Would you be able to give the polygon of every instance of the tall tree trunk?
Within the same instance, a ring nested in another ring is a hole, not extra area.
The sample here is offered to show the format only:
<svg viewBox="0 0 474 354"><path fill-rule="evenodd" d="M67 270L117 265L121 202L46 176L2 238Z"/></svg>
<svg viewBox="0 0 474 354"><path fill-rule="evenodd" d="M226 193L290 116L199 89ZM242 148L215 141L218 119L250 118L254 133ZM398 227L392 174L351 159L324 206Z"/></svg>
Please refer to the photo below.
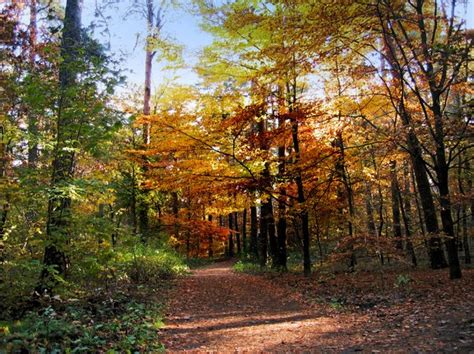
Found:
<svg viewBox="0 0 474 354"><path fill-rule="evenodd" d="M287 236L286 205L286 189L283 185L279 190L278 205L278 212L277 235L277 246L278 246L276 263L275 265L278 269L286 271L287 269L287 259L286 240ZM285 170L286 148L284 143L278 147L278 159L279 157L278 173L280 178L284 178ZM279 117L278 121L279 123L279 127L282 131L285 127L285 121L284 117Z"/></svg>
<svg viewBox="0 0 474 354"><path fill-rule="evenodd" d="M251 206L250 211L250 253L252 257L256 260L259 258L258 247L258 226L257 211L257 207L255 206Z"/></svg>
<svg viewBox="0 0 474 354"><path fill-rule="evenodd" d="M469 235L472 235L474 228L474 198L472 192L472 180L470 177L471 172L470 167L469 159L465 157L463 165L465 171L465 178L467 182L467 194L470 195L470 206L471 212L469 226L467 221L469 217L467 211L467 205L464 206L463 225L464 232L463 235L464 250L465 256L465 263L470 265L472 261L471 258L469 240Z"/></svg>
<svg viewBox="0 0 474 354"><path fill-rule="evenodd" d="M353 223L355 212L353 197L353 191L351 183L348 174L346 170L345 161L345 151L343 138L342 134L342 130L339 130L334 144L339 150L339 156L337 160L335 168L337 173L343 184L345 191L345 196L349 213L349 220L347 221L348 231L349 236L351 240L350 255L350 261L349 268L352 272L354 270L356 263L356 258L355 253L353 250L352 240L354 235L354 230Z"/></svg>
<svg viewBox="0 0 474 354"><path fill-rule="evenodd" d="M243 252L246 256L248 251L247 242L247 209L244 209L242 213L242 240Z"/></svg>
<svg viewBox="0 0 474 354"><path fill-rule="evenodd" d="M449 187L449 167L446 159L445 152L443 119L441 111L440 95L432 91L432 107L435 123L436 145L436 163L435 167L440 197L441 221L442 221L443 231L447 238L446 243L448 255L450 275L451 280L461 278L462 275L458 255L455 235L454 232L454 225L452 217L450 196Z"/></svg>
<svg viewBox="0 0 474 354"><path fill-rule="evenodd" d="M258 239L258 250L260 265L261 267L265 267L267 263L267 259L268 237L268 218L267 216L269 212L268 209L268 202L263 202L260 211L260 233Z"/></svg>
<svg viewBox="0 0 474 354"><path fill-rule="evenodd" d="M78 140L80 125L75 116L76 112L71 108L73 97L69 91L76 85L77 67L76 62L80 56L81 34L81 14L82 0L67 0L60 52L62 59L59 71L59 77L61 93L58 111L57 124L57 140L54 154L52 182L51 184L53 192L49 199L46 232L47 243L44 254L43 262L44 266L41 274L40 283L36 290L40 294L51 290L56 283L55 273L61 276L65 274L68 261L64 249L70 235L71 198L59 192L54 192L54 189L69 184L72 180L74 174L75 156L73 150L69 147L70 142Z"/></svg>
<svg viewBox="0 0 474 354"><path fill-rule="evenodd" d="M38 119L36 113L29 109L28 116L28 166L31 168L35 168L37 163L38 157ZM37 29L37 0L30 0L30 12L29 35L29 54L30 70L34 73L36 70L36 65L35 61L36 53Z"/></svg>
<svg viewBox="0 0 474 354"><path fill-rule="evenodd" d="M270 251L272 262L272 266L273 268L278 261L278 247L275 226L275 220L274 216L272 199L270 198L264 203L268 203L265 209L267 214L263 217L267 217L267 224L268 238L270 247Z"/></svg>
<svg viewBox="0 0 474 354"><path fill-rule="evenodd" d="M171 193L172 201L172 211L174 219L174 223L173 232L176 239L180 239L180 231L179 214L179 210L180 206L178 194L177 192L173 192Z"/></svg>
<svg viewBox="0 0 474 354"><path fill-rule="evenodd" d="M6 145L4 141L5 137L4 127L0 125L0 182L7 184L6 175L8 157L7 154L7 149ZM10 206L9 200L10 198L9 193L6 193L5 197L5 201L3 201L2 209L0 213L0 241L3 241L5 234L5 227Z"/></svg>
<svg viewBox="0 0 474 354"><path fill-rule="evenodd" d="M379 169L376 162L375 155L373 150L371 150L371 156L373 167L376 172L377 188L377 207L378 217L379 221L377 229L377 247L376 251L379 257L382 267L384 264L384 255L383 250L380 243L382 236L383 228L385 223L384 212L384 200L382 191L381 180Z"/></svg>
<svg viewBox="0 0 474 354"><path fill-rule="evenodd" d="M260 236L258 240L259 256L260 264L263 268L267 264L268 250L268 242L270 245L270 254L273 260L276 258L277 246L273 213L272 201L270 196L264 196L267 198L262 201L260 223ZM259 141L259 147L264 151L269 151L270 149L266 135L267 129L265 120L261 119L257 122L257 126ZM261 178L260 184L261 192L264 193L268 193L267 189L271 191L272 187L270 169L270 165L268 161L265 163Z"/></svg>
<svg viewBox="0 0 474 354"><path fill-rule="evenodd" d="M234 221L234 225L236 233L237 254L238 255L240 255L242 251L241 245L241 241L239 229L238 216L238 212L234 212L234 216L235 220Z"/></svg>
<svg viewBox="0 0 474 354"><path fill-rule="evenodd" d="M145 57L145 76L144 89L143 114L146 116L150 115L151 84L152 66L152 62L154 54L152 48L154 36L154 17L153 0L146 0L146 5L147 39ZM139 226L142 242L146 242L149 230L149 219L148 215L149 205L147 198L150 191L146 188L141 187L142 194L139 206ZM143 124L142 132L144 149L146 149L150 142L150 124L147 122ZM147 165L148 161L147 156L143 156L144 162L143 171L146 176L148 169Z"/></svg>
<svg viewBox="0 0 474 354"><path fill-rule="evenodd" d="M369 182L365 182L365 202L367 217L367 227L369 236L373 239L376 235L376 229L374 217L373 208L372 194L371 187Z"/></svg>
<svg viewBox="0 0 474 354"><path fill-rule="evenodd" d="M228 216L228 225L229 229L228 242L228 255L229 257L233 257L234 255L234 249L233 230L233 213L229 213Z"/></svg>
<svg viewBox="0 0 474 354"><path fill-rule="evenodd" d="M386 35L384 37L385 44L386 58L390 68L390 71L394 79L395 86L401 87L402 91L394 105L401 118L402 123L407 132L407 148L410 154L413 168L415 175L416 183L420 197L427 232L429 235L429 253L431 265L433 269L443 268L447 266L442 247L442 243L439 234L439 229L433 197L426 169L427 165L423 158L421 146L420 142L411 124L412 119L405 106L403 74L404 69L400 66L395 57L395 46L392 39Z"/></svg>
<svg viewBox="0 0 474 354"><path fill-rule="evenodd" d="M414 267L417 267L417 259L412 240L411 239L412 235L411 222L412 218L411 214L410 191L410 185L408 164L406 162L404 165L404 197L402 197L401 189L398 189L399 200L400 202L400 207L404 224L404 227L406 239L406 249L411 258L412 263Z"/></svg>
<svg viewBox="0 0 474 354"><path fill-rule="evenodd" d="M210 260L213 256L213 239L212 234L213 233L209 232L208 239L208 257ZM212 215L209 214L208 217L208 222L212 223L213 218Z"/></svg>
<svg viewBox="0 0 474 354"><path fill-rule="evenodd" d="M297 199L298 203L302 208L299 215L301 220L302 231L303 251L303 261L304 275L308 277L311 273L310 239L308 211L304 205L306 200L305 198L303 182L301 172L299 169L296 172L295 180L297 188ZM293 145L294 155L295 153L294 162L296 166L299 162L301 157L300 147L299 144L298 123L297 119L291 119L291 128Z"/></svg>
<svg viewBox="0 0 474 354"><path fill-rule="evenodd" d="M393 230L393 234L395 241L395 247L399 250L403 250L402 235L401 227L400 208L399 190L396 169L396 164L395 160L390 162L391 190L392 208Z"/></svg>

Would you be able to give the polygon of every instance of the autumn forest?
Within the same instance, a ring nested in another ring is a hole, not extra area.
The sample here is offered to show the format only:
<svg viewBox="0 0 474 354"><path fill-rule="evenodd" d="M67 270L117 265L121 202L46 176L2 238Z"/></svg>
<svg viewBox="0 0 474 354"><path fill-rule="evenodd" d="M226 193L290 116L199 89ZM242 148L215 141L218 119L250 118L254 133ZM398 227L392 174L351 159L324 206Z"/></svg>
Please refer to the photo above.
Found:
<svg viewBox="0 0 474 354"><path fill-rule="evenodd" d="M218 0L169 1L165 0L7 0L0 7L0 352L47 352L266 351L318 352L393 351L469 351L474 349L474 273L472 266L474 233L473 116L473 30L466 25L467 2L452 0ZM114 35L107 25L121 8L142 22L134 51L141 51L143 76L137 82L123 55L111 50L103 34ZM211 40L190 59L183 44L164 34L168 20L177 10L193 17ZM187 70L198 79L189 85L175 76L164 81L165 72L180 73ZM84 11L94 12L92 25L85 26Z"/></svg>

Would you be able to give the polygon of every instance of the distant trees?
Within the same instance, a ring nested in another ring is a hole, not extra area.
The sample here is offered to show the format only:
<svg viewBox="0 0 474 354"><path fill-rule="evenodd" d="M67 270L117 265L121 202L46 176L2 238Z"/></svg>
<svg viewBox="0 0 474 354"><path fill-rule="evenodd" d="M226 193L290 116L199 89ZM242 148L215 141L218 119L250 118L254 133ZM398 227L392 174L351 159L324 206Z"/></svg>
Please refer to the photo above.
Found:
<svg viewBox="0 0 474 354"><path fill-rule="evenodd" d="M432 268L446 267L443 245L447 250L451 278L460 277L456 230L466 229L461 219L454 221L452 200L465 189L456 187L454 177L459 157L461 172L470 157L469 133L471 126L466 104L466 73L460 69L466 67L472 45L455 14L456 1L442 5L427 0L402 3L387 1L355 2L347 6L323 1L252 3L243 0L218 6L198 1L205 27L216 36L215 43L206 49L197 68L207 85L208 98L203 100L200 92L186 104L191 109L184 114L178 110L166 108L149 119L167 129L151 133L164 138L164 145L184 139L194 146L193 152L168 161L182 178L173 186L183 192L202 178L215 188L212 199L198 199L215 215L229 215L227 227L235 230L230 235L228 247L239 230L230 215L243 206L250 207L250 243L242 247L264 266L270 262L275 268L286 269L287 247L301 247L305 274L310 274L312 246L316 240L320 257L347 257L350 268L355 268L358 257L375 256L384 262L388 259L409 257L413 265L418 265L419 247L426 247ZM455 114L452 108L462 95L465 103ZM150 154L164 163L163 153L151 148ZM232 200L236 192L246 197L243 205ZM186 118L187 124L179 123L178 117Z"/></svg>
<svg viewBox="0 0 474 354"><path fill-rule="evenodd" d="M81 0L67 0L64 16L44 2L30 0L23 6L13 2L1 7L2 109L0 120L0 238L4 243L0 260L43 260L39 267L28 265L39 281L38 292L50 291L68 272L70 264L89 258L71 251L80 248L83 254L100 254L105 263L122 240L135 245L136 235L141 233L143 244L167 242L188 257L216 257L227 252L285 272L289 257L300 259L304 273L309 276L315 264L331 263L351 271L367 261L379 266L396 261L441 268L448 265L452 279L461 277L461 262L471 262L473 220L472 155L472 93L469 86L472 75L472 37L456 14L457 2L371 0L346 3L322 0L300 1L236 1L217 4L196 0L203 27L214 36L214 42L204 50L195 69L203 81L196 87L168 83L151 91L153 59L179 67L181 47L161 36L163 2L133 2L135 11L142 11L147 23L144 87L118 97L113 92L122 77L102 47L81 24Z"/></svg>

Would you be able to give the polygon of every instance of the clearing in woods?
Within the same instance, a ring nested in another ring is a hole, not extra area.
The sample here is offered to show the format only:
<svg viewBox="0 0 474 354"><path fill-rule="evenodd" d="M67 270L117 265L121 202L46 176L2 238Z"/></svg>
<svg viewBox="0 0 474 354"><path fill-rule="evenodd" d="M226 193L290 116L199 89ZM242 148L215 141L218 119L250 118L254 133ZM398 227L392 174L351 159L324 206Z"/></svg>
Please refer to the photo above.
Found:
<svg viewBox="0 0 474 354"><path fill-rule="evenodd" d="M170 298L167 309L167 325L161 332L162 341L168 351L340 351L350 352L373 350L425 350L468 351L473 348L473 302L468 299L457 299L455 309L448 299L440 299L441 304L423 308L426 300L407 297L393 304L381 301L377 306L368 302L368 306L346 307L339 308L330 303L309 304L303 301L300 291L284 285L285 281L277 278L273 281L264 277L233 272L230 260L195 270L191 276L180 279ZM470 280L458 284L461 290L467 290ZM456 306L464 301L465 306Z"/></svg>

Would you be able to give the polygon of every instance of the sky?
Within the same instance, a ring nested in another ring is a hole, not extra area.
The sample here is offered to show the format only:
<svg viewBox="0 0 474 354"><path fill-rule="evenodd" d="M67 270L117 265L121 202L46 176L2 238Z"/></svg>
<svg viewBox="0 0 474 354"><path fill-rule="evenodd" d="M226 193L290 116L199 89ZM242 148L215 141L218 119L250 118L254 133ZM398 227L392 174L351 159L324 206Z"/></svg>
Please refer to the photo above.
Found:
<svg viewBox="0 0 474 354"><path fill-rule="evenodd" d="M117 0L117 3L104 9L103 16L111 16L106 21L110 37L97 35L101 42L109 42L112 53L123 53L123 68L127 70L128 84L142 85L144 78L144 63L145 59L144 42L146 27L145 19L133 13L131 6L133 1L139 1L144 2L145 0ZM199 18L187 10L191 5L191 0L178 0L182 6L168 8L164 15L163 35L173 39L185 47L183 56L187 68L177 73L179 77L176 81L182 84L197 84L199 79L192 69L193 65L197 62L200 50L212 42L212 36L199 28ZM84 0L83 15L83 25L87 26L92 22L98 22L98 19L94 16L94 12L97 7L103 6L106 0ZM467 28L474 28L474 0L467 0L467 6L459 5L459 15L466 20ZM154 63L152 82L153 87L157 86L167 78L174 77L173 73L164 71L158 63Z"/></svg>
<svg viewBox="0 0 474 354"><path fill-rule="evenodd" d="M120 0L118 4L110 6L103 11L104 16L111 16L106 21L109 35L97 35L101 42L110 43L111 52L116 54L123 53L123 68L127 70L128 83L142 85L144 78L144 71L145 53L144 49L146 29L146 23L144 18L137 14L133 14L129 7L133 0ZM188 10L191 5L189 1L183 2L181 0L182 5L178 7L169 7L163 15L164 24L161 34L184 46L183 58L186 66L184 70L174 73L163 69L163 65L154 61L153 66L152 85L157 86L168 78L178 76L177 82L184 84L195 84L200 80L191 68L197 63L200 50L212 42L212 37L207 33L201 30L199 26L199 19ZM94 14L97 4L104 0L84 0L83 15L83 25L88 26L92 21L99 22ZM146 0L138 0L143 2Z"/></svg>

